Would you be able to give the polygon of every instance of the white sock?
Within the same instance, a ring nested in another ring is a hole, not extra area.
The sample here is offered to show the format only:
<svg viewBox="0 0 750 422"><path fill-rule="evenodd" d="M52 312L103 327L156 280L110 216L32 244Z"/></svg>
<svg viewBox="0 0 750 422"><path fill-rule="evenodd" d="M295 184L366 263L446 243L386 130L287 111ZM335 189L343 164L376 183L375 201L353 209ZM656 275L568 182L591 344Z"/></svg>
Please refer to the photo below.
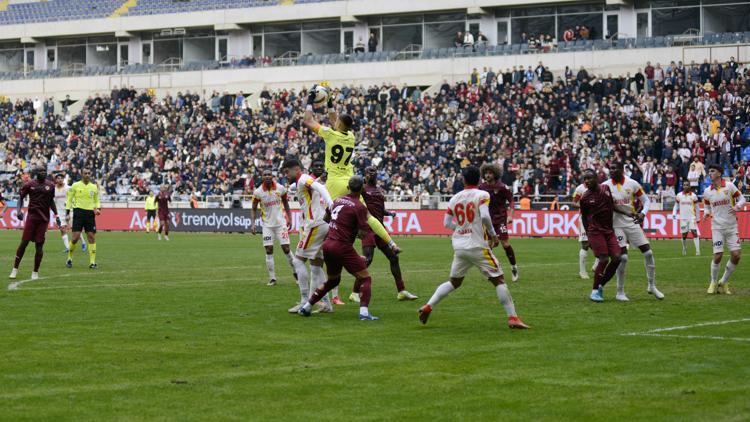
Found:
<svg viewBox="0 0 750 422"><path fill-rule="evenodd" d="M586 273L586 265L587 251L583 249L579 249L579 271L581 274Z"/></svg>
<svg viewBox="0 0 750 422"><path fill-rule="evenodd" d="M716 263L713 261L711 261L711 282L715 283L716 282L717 282L719 272L720 264L721 263Z"/></svg>
<svg viewBox="0 0 750 422"><path fill-rule="evenodd" d="M305 300L305 302L302 307L303 308L307 311L310 311L312 307L312 306L309 301Z"/></svg>
<svg viewBox="0 0 750 422"><path fill-rule="evenodd" d="M82 236L80 237L81 245L82 247L86 245L87 245L87 243L84 236Z"/></svg>
<svg viewBox="0 0 750 422"><path fill-rule="evenodd" d="M331 293L332 297L339 297L339 292L338 285L331 290Z"/></svg>
<svg viewBox="0 0 750 422"><path fill-rule="evenodd" d="M734 271L736 267L736 265L730 261L726 264L724 275L723 273L723 275L720 284L724 284L728 282L729 278Z"/></svg>
<svg viewBox="0 0 750 422"><path fill-rule="evenodd" d="M649 250L644 253L644 260L647 278L648 280L648 284L651 288L655 286L655 262L652 250Z"/></svg>
<svg viewBox="0 0 750 422"><path fill-rule="evenodd" d="M305 262L294 256L293 262L295 270L298 276L298 284L300 292L301 302L307 301L310 292L309 289L309 276Z"/></svg>
<svg viewBox="0 0 750 422"><path fill-rule="evenodd" d="M436 305L446 296L452 292L455 288L450 281L447 281L438 286L438 287L428 302L428 304L432 307Z"/></svg>
<svg viewBox="0 0 750 422"><path fill-rule="evenodd" d="M506 285L503 283L496 286L496 292L499 299L505 310L508 317L516 316L514 305L510 292Z"/></svg>
<svg viewBox="0 0 750 422"><path fill-rule="evenodd" d="M599 259L600 258L596 257L594 263L592 267L592 272L595 272L597 267L599 263Z"/></svg>
<svg viewBox="0 0 750 422"><path fill-rule="evenodd" d="M683 250L687 249L686 248L686 238L683 237L681 240Z"/></svg>
<svg viewBox="0 0 750 422"><path fill-rule="evenodd" d="M694 237L693 240L695 248L696 253L700 253L700 240L698 237Z"/></svg>
<svg viewBox="0 0 750 422"><path fill-rule="evenodd" d="M616 271L617 283L617 294L624 294L624 287L625 281L626 267L628 260L628 255L624 253L621 257L621 261Z"/></svg>
<svg viewBox="0 0 750 422"><path fill-rule="evenodd" d="M294 268L293 257L291 253L284 253L285 257L287 260L290 267L294 270Z"/></svg>
<svg viewBox="0 0 750 422"><path fill-rule="evenodd" d="M68 250L70 247L68 234L63 234L62 236L62 240L64 244L65 249Z"/></svg>
<svg viewBox="0 0 750 422"><path fill-rule="evenodd" d="M322 267L318 266L311 265L311 278L312 282L311 284L312 288L310 289L311 293L320 288L325 284L327 277ZM321 301L329 305L330 305L330 299L328 294L327 294L321 298Z"/></svg>
<svg viewBox="0 0 750 422"><path fill-rule="evenodd" d="M271 280L275 280L276 279L275 268L275 264L273 255L267 254L265 256L265 260L268 273Z"/></svg>
<svg viewBox="0 0 750 422"><path fill-rule="evenodd" d="M360 312L359 310L360 315L369 315L369 310L367 306L360 306Z"/></svg>

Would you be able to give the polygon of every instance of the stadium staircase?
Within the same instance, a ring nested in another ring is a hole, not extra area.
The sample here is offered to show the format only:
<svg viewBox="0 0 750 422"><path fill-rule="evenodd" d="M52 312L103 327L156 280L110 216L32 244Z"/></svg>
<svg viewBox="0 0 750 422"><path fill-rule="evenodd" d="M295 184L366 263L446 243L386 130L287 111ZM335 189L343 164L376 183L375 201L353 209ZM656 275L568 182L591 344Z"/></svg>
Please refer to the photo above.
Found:
<svg viewBox="0 0 750 422"><path fill-rule="evenodd" d="M137 6L138 0L127 0L109 16L111 17L109 18L116 18L122 15L127 13L130 8L135 7Z"/></svg>

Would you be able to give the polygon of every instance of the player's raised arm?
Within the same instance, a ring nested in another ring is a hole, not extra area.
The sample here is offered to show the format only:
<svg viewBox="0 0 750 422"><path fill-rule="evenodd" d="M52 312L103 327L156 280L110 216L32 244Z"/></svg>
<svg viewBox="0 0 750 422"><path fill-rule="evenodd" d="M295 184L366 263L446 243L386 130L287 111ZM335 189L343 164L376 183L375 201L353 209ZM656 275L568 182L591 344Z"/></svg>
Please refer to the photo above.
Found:
<svg viewBox="0 0 750 422"><path fill-rule="evenodd" d="M313 85L308 96L307 103L304 114L303 120L303 124L311 130L317 134L321 126L319 122L315 119L313 111L313 106L316 94L315 89L317 85Z"/></svg>
<svg viewBox="0 0 750 422"><path fill-rule="evenodd" d="M312 181L309 185L310 189L319 193L324 200L328 209L333 203L333 200L325 186L324 186L316 181Z"/></svg>

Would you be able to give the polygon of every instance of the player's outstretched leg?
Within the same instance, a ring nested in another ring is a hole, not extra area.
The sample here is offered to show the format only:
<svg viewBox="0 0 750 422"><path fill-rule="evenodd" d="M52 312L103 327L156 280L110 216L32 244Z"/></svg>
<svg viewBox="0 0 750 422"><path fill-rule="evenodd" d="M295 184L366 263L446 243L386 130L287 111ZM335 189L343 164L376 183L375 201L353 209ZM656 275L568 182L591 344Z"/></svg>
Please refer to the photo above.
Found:
<svg viewBox="0 0 750 422"><path fill-rule="evenodd" d="M357 280L359 281L360 289L360 303L359 320L378 320L379 318L371 314L369 310L369 305L371 297L371 278L367 272L367 270L357 275Z"/></svg>
<svg viewBox="0 0 750 422"><path fill-rule="evenodd" d="M11 272L9 276L10 279L16 279L17 277L18 269L25 253L26 248L29 242L28 240L22 240L17 249L16 253L13 267Z"/></svg>
<svg viewBox="0 0 750 422"><path fill-rule="evenodd" d="M642 249L644 257L644 262L648 283L647 293L651 294L656 298L660 300L664 299L664 294L658 290L655 284L655 261L653 253L649 245L644 245Z"/></svg>
<svg viewBox="0 0 750 422"><path fill-rule="evenodd" d="M397 291L397 300L402 301L411 301L419 298L415 295L406 290L405 283L402 276L399 257L389 248L384 244L377 245L380 250L386 257L389 261L390 266L390 270L394 279ZM365 258L367 259L367 254L365 254Z"/></svg>
<svg viewBox="0 0 750 422"><path fill-rule="evenodd" d="M629 259L626 248L622 248L621 253L620 263L616 271L617 281L617 288L616 299L619 301L627 301L629 300L624 290L626 271L627 264Z"/></svg>
<svg viewBox="0 0 750 422"><path fill-rule="evenodd" d="M315 290L305 302L299 307L298 314L304 316L310 316L312 313L312 307L328 294L330 290L339 285L340 281L340 274L336 277L328 276L328 280L319 288Z"/></svg>
<svg viewBox="0 0 750 422"><path fill-rule="evenodd" d="M463 278L453 278L449 281L447 281L439 285L427 303L419 309L419 320L424 324L426 324L430 314L435 306L444 298L462 285Z"/></svg>
<svg viewBox="0 0 750 422"><path fill-rule="evenodd" d="M300 300L297 305L289 309L289 313L297 313L302 306L307 300L310 292L309 287L309 274L305 263L306 259L295 256L293 262L294 267L298 277L298 285L300 293Z"/></svg>
<svg viewBox="0 0 750 422"><path fill-rule="evenodd" d="M509 290L505 284L502 275L500 276L489 280L495 287L498 298L506 312L508 319L508 326L512 329L527 329L532 328L525 324L517 315L512 297Z"/></svg>
<svg viewBox="0 0 750 422"><path fill-rule="evenodd" d="M311 281L311 292L321 288L326 283L326 276L323 267L322 259L312 260L310 265ZM330 313L334 311L331 301L328 294L325 294L320 300L317 308L313 313Z"/></svg>
<svg viewBox="0 0 750 422"><path fill-rule="evenodd" d="M737 250L735 251L731 251L731 255L729 260L726 265L724 273L719 283L719 288L721 288L725 294L732 294L729 284L729 279L739 263L741 255L741 250Z"/></svg>
<svg viewBox="0 0 750 422"><path fill-rule="evenodd" d="M713 294L717 293L718 281L718 277L720 269L720 265L723 255L722 251L714 254L710 267L710 284L707 290L707 294Z"/></svg>

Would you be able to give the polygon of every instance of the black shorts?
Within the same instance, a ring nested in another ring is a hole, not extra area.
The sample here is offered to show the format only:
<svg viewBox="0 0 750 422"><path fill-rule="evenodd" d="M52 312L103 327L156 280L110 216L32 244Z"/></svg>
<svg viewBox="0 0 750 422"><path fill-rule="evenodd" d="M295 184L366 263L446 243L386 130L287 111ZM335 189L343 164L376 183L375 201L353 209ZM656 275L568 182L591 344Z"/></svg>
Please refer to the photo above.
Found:
<svg viewBox="0 0 750 422"><path fill-rule="evenodd" d="M85 230L88 233L96 233L95 215L93 210L74 209L73 211L72 232L80 232Z"/></svg>
<svg viewBox="0 0 750 422"><path fill-rule="evenodd" d="M147 218L148 220L152 220L156 218L156 210L147 210Z"/></svg>

